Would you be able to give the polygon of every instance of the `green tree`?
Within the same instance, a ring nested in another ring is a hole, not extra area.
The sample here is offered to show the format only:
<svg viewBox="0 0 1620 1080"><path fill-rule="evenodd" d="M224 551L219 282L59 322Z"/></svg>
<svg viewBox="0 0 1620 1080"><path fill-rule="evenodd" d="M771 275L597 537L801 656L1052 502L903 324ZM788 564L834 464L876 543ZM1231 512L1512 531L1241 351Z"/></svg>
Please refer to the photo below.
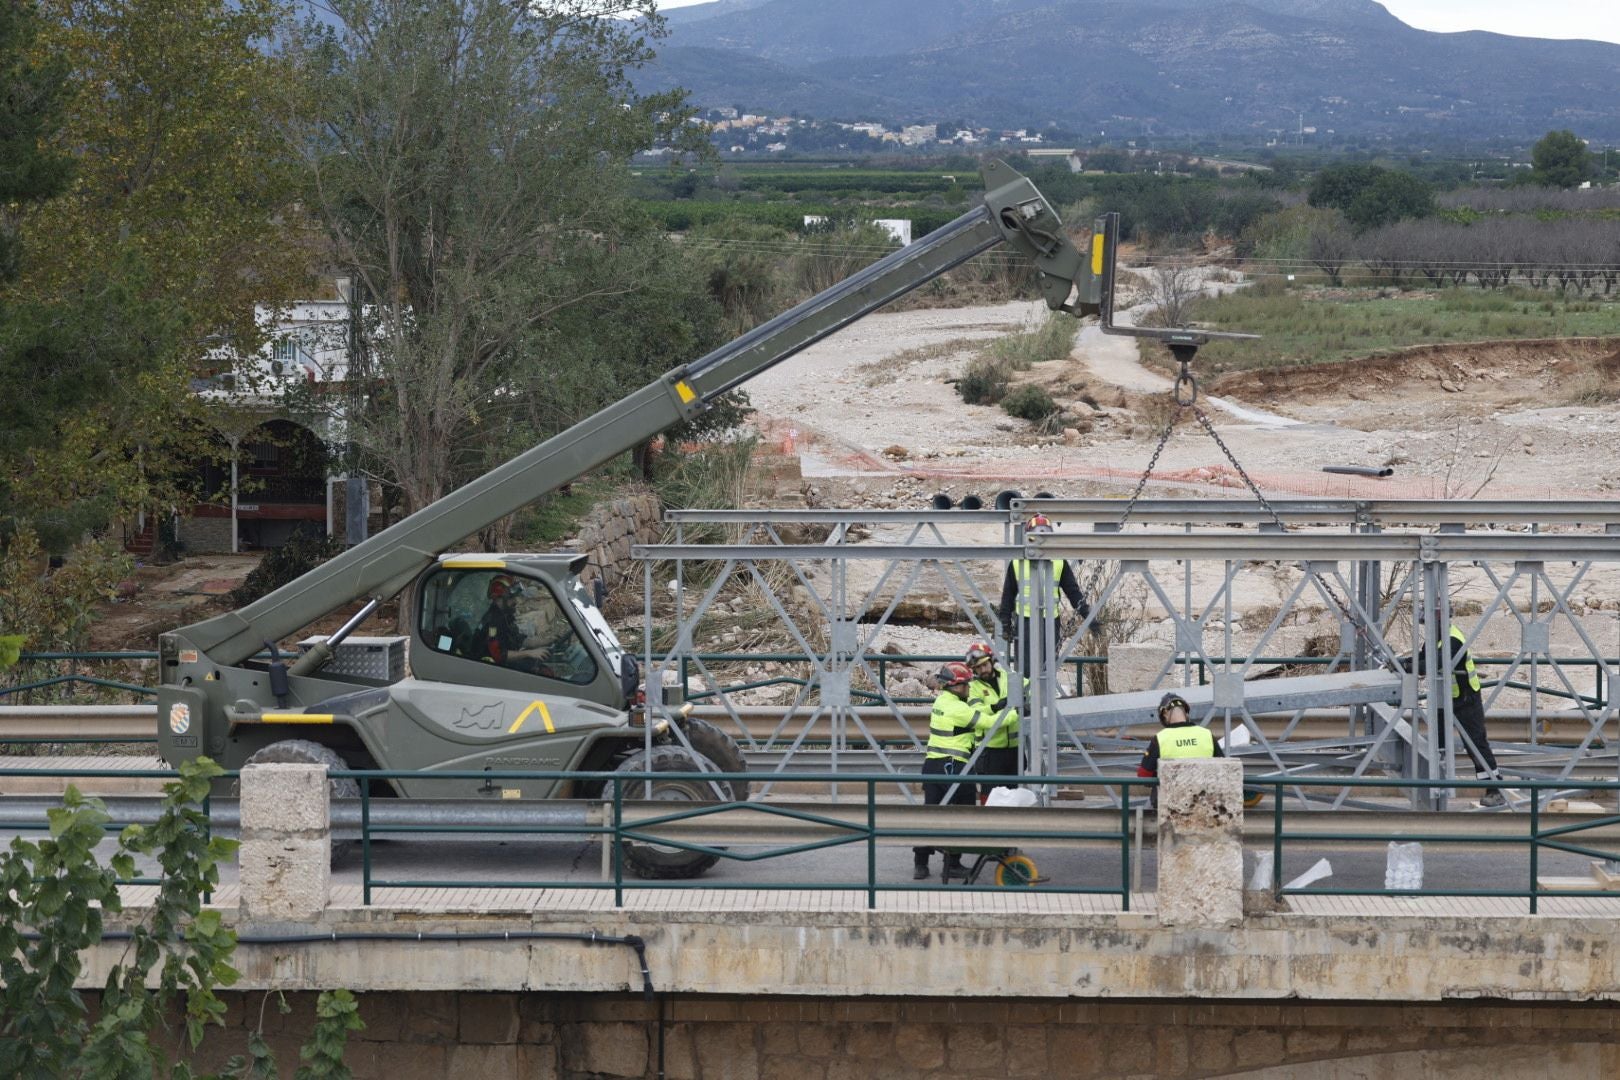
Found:
<svg viewBox="0 0 1620 1080"><path fill-rule="evenodd" d="M1344 211L1349 222L1358 229L1366 230L1412 218L1422 218L1431 215L1435 209L1433 188L1426 182L1406 172L1391 170L1381 173L1357 194Z"/></svg>
<svg viewBox="0 0 1620 1080"><path fill-rule="evenodd" d="M1350 206L1362 192L1387 171L1379 166L1367 164L1345 164L1322 169L1312 180L1307 197L1311 207L1336 209L1347 213Z"/></svg>
<svg viewBox="0 0 1620 1080"><path fill-rule="evenodd" d="M626 72L651 57L647 36L662 30L651 0L561 0L541 5L515 5L505 0L435 0L411 5L365 0L332 0L327 25L309 24L295 45L300 60L315 74L312 200L322 214L338 264L355 279L366 304L353 383L364 395L345 404L347 420L385 482L396 485L408 510L424 506L487 468L513 441L524 444L586 414L590 404L623 396L652 362L671 367L707 340L696 319L715 319L714 307L669 306L667 277L682 277L668 248L628 197L628 160L633 154L690 129L679 95L637 96ZM581 320L581 312L603 312L632 323L643 316L641 296L651 296L658 352L609 355L600 342L624 339L622 321ZM669 321L695 320L678 333Z"/></svg>
<svg viewBox="0 0 1620 1080"><path fill-rule="evenodd" d="M287 16L282 0L41 0L39 29L30 46L35 66L62 73L58 125L37 135L50 150L73 160L72 176L47 199L18 208L14 224L22 255L0 295L0 384L7 388L10 421L0 436L0 517L33 518L51 545L134 508L162 508L179 497L176 482L203 448L203 416L190 390L190 377L229 364L218 344L249 351L259 343L254 304L277 306L307 288L311 251L297 208L297 160L287 147L285 120L296 85L286 58L267 46Z"/></svg>
<svg viewBox="0 0 1620 1080"><path fill-rule="evenodd" d="M0 4L0 203L18 209L40 203L62 192L71 174L72 158L50 144L61 124L61 104L67 68L60 57L40 55L37 44L41 26L38 14L32 3ZM14 213L0 219L0 278L14 277L17 256Z"/></svg>
<svg viewBox="0 0 1620 1080"><path fill-rule="evenodd" d="M1585 142L1569 130L1548 131L1533 147L1531 180L1544 187L1572 188L1591 178L1594 173L1594 159Z"/></svg>

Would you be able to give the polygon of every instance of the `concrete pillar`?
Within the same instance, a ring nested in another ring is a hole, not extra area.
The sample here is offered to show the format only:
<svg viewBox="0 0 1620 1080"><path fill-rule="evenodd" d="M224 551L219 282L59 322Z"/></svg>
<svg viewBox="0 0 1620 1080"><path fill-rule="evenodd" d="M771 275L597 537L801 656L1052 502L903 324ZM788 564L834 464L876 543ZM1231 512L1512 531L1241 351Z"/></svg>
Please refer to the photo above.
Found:
<svg viewBox="0 0 1620 1080"><path fill-rule="evenodd" d="M325 910L329 899L331 847L328 780L325 766L301 764L262 764L246 766L241 773L240 824L240 903L243 917L283 922L313 920Z"/></svg>
<svg viewBox="0 0 1620 1080"><path fill-rule="evenodd" d="M1107 672L1109 692L1116 693L1148 690L1154 688L1161 675L1169 666L1173 651L1169 644L1149 642L1145 643L1110 643L1107 648Z"/></svg>
<svg viewBox="0 0 1620 1080"><path fill-rule="evenodd" d="M1161 925L1185 928L1215 928L1239 925L1243 916L1242 763L1232 759L1179 759L1159 763L1158 850L1158 914Z"/></svg>

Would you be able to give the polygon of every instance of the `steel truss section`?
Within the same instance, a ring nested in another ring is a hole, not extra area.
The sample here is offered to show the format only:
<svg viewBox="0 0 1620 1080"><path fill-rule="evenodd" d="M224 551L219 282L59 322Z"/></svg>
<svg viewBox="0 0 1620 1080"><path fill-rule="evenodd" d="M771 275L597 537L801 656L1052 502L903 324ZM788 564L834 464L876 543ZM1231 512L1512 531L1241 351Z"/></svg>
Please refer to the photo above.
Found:
<svg viewBox="0 0 1620 1080"><path fill-rule="evenodd" d="M829 770L915 770L926 733L896 742L873 735L870 706L904 720L874 668L874 643L906 596L925 588L950 598L975 636L991 643L999 663L1011 660L986 582L998 582L1008 559L1030 558L1036 575L1032 678L1027 701L1014 679L1013 704L1020 712L1024 772L1112 774L1133 766L1161 690L1174 686L1255 771L1272 774L1468 778L1477 749L1456 721L1436 637L1418 627L1458 625L1484 670L1488 714L1528 714L1525 728L1492 743L1505 777L1564 778L1620 775L1614 681L1620 678L1620 505L1609 503L1279 501L1284 532L1250 500L1142 500L1121 532L1118 500L1016 501L1010 511L677 511L673 544L642 546L650 626L656 561L673 565L677 615L674 647L644 656L651 686L690 666L712 687L721 685L697 654L717 650L696 638L725 581L739 574L752 582L809 662L804 684L768 736L753 735L727 694L715 697L751 759L781 772L815 763ZM1127 588L1150 597L1173 649L1147 692L1075 698L1058 674ZM1304 620L1336 632L1336 650L1305 675L1279 674L1268 664L1283 626ZM1050 607L1055 559L1082 562L1092 614L1064 632ZM1283 593L1274 616L1239 645L1237 598L1247 580L1262 575ZM737 531L735 543L688 543L686 529L719 523ZM1544 739L1541 716L1584 726L1577 741ZM1343 735L1323 737L1320 722L1300 728L1308 712L1318 721L1324 708L1343 712ZM1024 536L1020 520L1035 508L1059 524L1056 532ZM857 561L882 564L874 584L852 588L849 569ZM1442 809L1455 794L1444 789L1413 796L1421 809ZM789 527L825 530L825 543L786 542ZM1309 801L1336 808L1352 804L1349 788L1328 799L1318 787ZM1600 614L1575 608L1595 590L1607 597ZM694 565L705 564L707 588L691 586ZM777 589L785 576L798 610Z"/></svg>

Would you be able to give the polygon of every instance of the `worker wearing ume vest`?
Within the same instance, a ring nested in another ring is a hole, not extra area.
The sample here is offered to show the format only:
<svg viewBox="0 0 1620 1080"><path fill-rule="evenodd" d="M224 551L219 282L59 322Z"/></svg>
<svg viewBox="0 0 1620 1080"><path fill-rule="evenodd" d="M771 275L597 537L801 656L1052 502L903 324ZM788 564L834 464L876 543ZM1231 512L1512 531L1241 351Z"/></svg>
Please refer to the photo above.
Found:
<svg viewBox="0 0 1620 1080"><path fill-rule="evenodd" d="M1026 678L1034 676L1030 669L1033 635L1040 631L1040 625L1034 621L1036 606L1036 565L1029 559L1015 559L1009 563L1005 576L998 612L1004 632L1014 648L1014 658L1019 674ZM1090 608L1079 587L1072 564L1067 560L1058 559L1051 562L1052 590L1043 607L1056 635L1056 624L1062 598L1066 598L1082 620L1089 616ZM1025 533L1049 533L1053 531L1050 520L1043 515L1034 515L1026 526Z"/></svg>
<svg viewBox="0 0 1620 1080"><path fill-rule="evenodd" d="M1010 702L1013 674L997 667L993 651L986 643L976 642L967 650L964 660L975 676L970 688L971 699L981 708L976 735L980 746L974 773L987 776L1017 776L1020 772L1020 715ZM994 786L1018 787L1016 784L985 784L979 785L979 800L983 804ZM1028 702L1028 682L1026 678L1022 700Z"/></svg>
<svg viewBox="0 0 1620 1080"><path fill-rule="evenodd" d="M1137 771L1137 775L1143 777L1157 777L1159 761L1167 760L1224 757L1222 750L1209 729L1193 722L1190 717L1188 703L1179 695L1173 692L1164 695L1158 707L1158 719L1162 726L1150 742ZM1153 794L1153 803L1157 806L1157 789Z"/></svg>
<svg viewBox="0 0 1620 1080"><path fill-rule="evenodd" d="M941 667L935 676L941 690L931 709L929 738L922 771L926 775L940 775L943 779L923 782L925 804L974 805L974 785L957 779L963 775L976 743L981 708L971 701L972 671L962 662L950 662ZM929 858L934 849L927 847L914 847L914 879L927 879ZM945 878L967 876L959 853L946 852Z"/></svg>

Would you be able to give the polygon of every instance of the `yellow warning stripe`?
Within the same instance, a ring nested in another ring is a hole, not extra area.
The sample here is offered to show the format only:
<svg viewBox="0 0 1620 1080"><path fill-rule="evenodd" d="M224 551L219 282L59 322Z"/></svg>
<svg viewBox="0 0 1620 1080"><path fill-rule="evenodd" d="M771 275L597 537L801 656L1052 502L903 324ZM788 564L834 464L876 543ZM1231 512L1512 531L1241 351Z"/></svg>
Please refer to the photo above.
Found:
<svg viewBox="0 0 1620 1080"><path fill-rule="evenodd" d="M1094 276L1102 276L1104 269L1105 241L1103 233L1095 233L1092 238L1092 272Z"/></svg>
<svg viewBox="0 0 1620 1080"><path fill-rule="evenodd" d="M447 568L458 569L506 569L506 564L503 560L483 558L452 558L444 561L442 565Z"/></svg>
<svg viewBox="0 0 1620 1080"><path fill-rule="evenodd" d="M259 721L265 723L296 724L332 724L335 720L334 714L292 713L268 713L260 713Z"/></svg>
<svg viewBox="0 0 1620 1080"><path fill-rule="evenodd" d="M540 700L534 700L518 717L508 730L509 735L517 733L527 718L538 711L542 719L547 733L554 734L556 730L553 720L545 703Z"/></svg>
<svg viewBox="0 0 1620 1080"><path fill-rule="evenodd" d="M683 404L690 404L696 399L697 395L691 386L684 381L676 381L675 388L678 395Z"/></svg>

